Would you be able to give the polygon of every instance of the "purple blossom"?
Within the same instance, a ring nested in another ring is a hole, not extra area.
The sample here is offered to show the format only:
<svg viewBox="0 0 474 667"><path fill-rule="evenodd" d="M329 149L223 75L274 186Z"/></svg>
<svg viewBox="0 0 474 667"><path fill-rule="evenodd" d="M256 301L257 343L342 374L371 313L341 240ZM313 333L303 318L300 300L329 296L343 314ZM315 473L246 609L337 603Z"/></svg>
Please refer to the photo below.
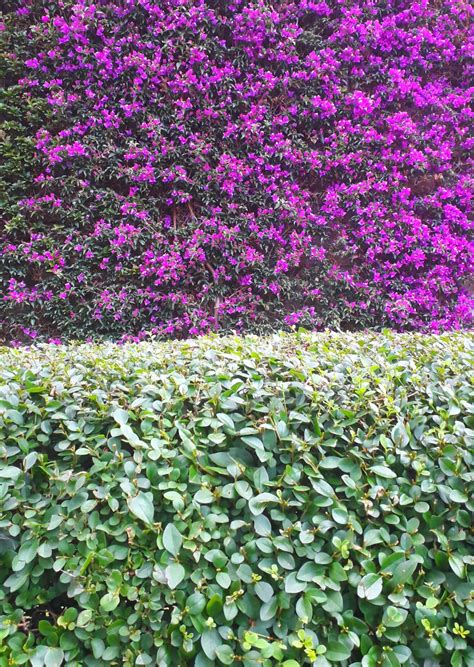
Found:
<svg viewBox="0 0 474 667"><path fill-rule="evenodd" d="M80 322L93 319L99 332L125 340L141 340L149 333L166 336L199 335L210 330L245 330L268 320L271 326L392 326L398 329L443 330L472 324L472 162L469 158L473 87L468 61L473 8L457 1L372 3L298 0L279 3L239 0L222 4L205 0L51 1L46 11L39 3L21 0L0 26L12 50L17 29L29 39L17 70L21 94L48 106L29 138L34 141L34 167L30 182L18 190L15 212L23 222L4 226L0 238L0 268L6 288L1 303L0 320L15 322L14 336L52 338L74 337Z"/></svg>

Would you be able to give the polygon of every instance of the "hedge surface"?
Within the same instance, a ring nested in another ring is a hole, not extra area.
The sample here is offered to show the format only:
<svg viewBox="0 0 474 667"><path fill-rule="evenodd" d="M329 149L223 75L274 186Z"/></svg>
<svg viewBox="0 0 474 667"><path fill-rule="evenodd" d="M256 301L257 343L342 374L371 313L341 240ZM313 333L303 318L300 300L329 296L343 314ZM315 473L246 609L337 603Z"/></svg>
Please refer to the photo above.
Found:
<svg viewBox="0 0 474 667"><path fill-rule="evenodd" d="M197 666L241 664L248 667L315 665L468 667L474 664L472 641L474 618L472 512L473 508L473 335L436 336L301 334L267 338L211 338L172 344L47 346L0 351L0 665L30 664L34 667L121 665Z"/></svg>
<svg viewBox="0 0 474 667"><path fill-rule="evenodd" d="M177 338L214 330L261 333L296 324L317 330L327 327L353 330L377 327L438 331L472 324L472 137L472 4L463 0L276 0L2 0L0 18L0 160L0 285L0 341L140 337L150 333Z"/></svg>

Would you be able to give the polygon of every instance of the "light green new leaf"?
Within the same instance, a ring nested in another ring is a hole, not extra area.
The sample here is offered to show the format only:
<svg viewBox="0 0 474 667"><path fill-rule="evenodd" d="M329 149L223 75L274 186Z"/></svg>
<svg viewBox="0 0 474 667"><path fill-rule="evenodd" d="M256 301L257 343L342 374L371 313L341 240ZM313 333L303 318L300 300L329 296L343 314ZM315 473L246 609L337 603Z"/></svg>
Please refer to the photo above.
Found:
<svg viewBox="0 0 474 667"><path fill-rule="evenodd" d="M120 601L120 596L116 593L107 593L102 597L100 601L100 605L102 609L107 612L113 611L118 605Z"/></svg>
<svg viewBox="0 0 474 667"><path fill-rule="evenodd" d="M382 624L387 627L392 628L397 627L403 624L406 619L408 614L408 610L401 608L395 607L390 605L385 609L382 621Z"/></svg>

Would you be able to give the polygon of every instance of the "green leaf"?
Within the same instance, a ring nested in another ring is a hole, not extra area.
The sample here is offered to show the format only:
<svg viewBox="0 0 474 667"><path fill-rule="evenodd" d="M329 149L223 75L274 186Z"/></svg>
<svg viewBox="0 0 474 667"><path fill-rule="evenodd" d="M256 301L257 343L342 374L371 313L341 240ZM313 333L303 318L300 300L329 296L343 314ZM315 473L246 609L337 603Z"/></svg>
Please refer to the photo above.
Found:
<svg viewBox="0 0 474 667"><path fill-rule="evenodd" d="M314 490L319 494L324 497L333 498L335 494L334 489L326 481L322 479L316 480L311 480Z"/></svg>
<svg viewBox="0 0 474 667"><path fill-rule="evenodd" d="M219 646L215 649L215 653L219 661L223 664L230 665L234 663L234 651L230 646L226 645L221 645L223 646Z"/></svg>
<svg viewBox="0 0 474 667"><path fill-rule="evenodd" d="M293 594L303 592L306 588L306 583L301 581L296 578L296 573L292 572L288 576L285 581L285 592Z"/></svg>
<svg viewBox="0 0 474 667"><path fill-rule="evenodd" d="M63 650L57 647L48 647L39 645L35 650L33 654L30 657L30 663L32 667L59 667L63 664L65 656Z"/></svg>
<svg viewBox="0 0 474 667"><path fill-rule="evenodd" d="M113 611L118 605L120 601L120 598L118 594L114 592L115 593L108 593L103 596L100 601L100 605L102 609L107 612Z"/></svg>
<svg viewBox="0 0 474 667"><path fill-rule="evenodd" d="M93 614L92 610L87 609L80 612L78 616L76 621L76 625L79 627L85 627L91 620L93 616Z"/></svg>
<svg viewBox="0 0 474 667"><path fill-rule="evenodd" d="M34 394L43 393L47 391L47 388L44 386L36 384L33 382L27 380L25 383L25 387L28 392L29 393Z"/></svg>
<svg viewBox="0 0 474 667"><path fill-rule="evenodd" d="M93 652L94 658L98 659L96 660L102 659L102 657L105 651L105 644L103 640L99 638L94 638L91 642L91 647Z"/></svg>
<svg viewBox="0 0 474 667"><path fill-rule="evenodd" d="M183 580L185 576L185 569L181 564L177 563L172 563L166 567L165 574L170 588L175 589Z"/></svg>
<svg viewBox="0 0 474 667"><path fill-rule="evenodd" d="M23 415L17 410L11 409L6 411L6 417L11 421L17 425L20 426L24 424L24 419Z"/></svg>
<svg viewBox="0 0 474 667"><path fill-rule="evenodd" d="M12 593L22 588L29 579L29 573L28 569L10 575L2 584L9 589L11 593Z"/></svg>
<svg viewBox="0 0 474 667"><path fill-rule="evenodd" d="M381 576L375 573L371 573L364 576L358 584L357 593L359 597L365 599L370 600L374 599L378 597L382 591L383 585L383 580Z"/></svg>
<svg viewBox="0 0 474 667"><path fill-rule="evenodd" d="M165 548L168 552L174 556L176 556L179 554L182 544L182 538L181 534L176 527L172 524L168 524L165 529L163 533L163 544Z"/></svg>
<svg viewBox="0 0 474 667"><path fill-rule="evenodd" d="M333 518L335 522L341 524L341 525L345 525L348 523L349 517L346 509L344 508L334 508L331 513Z"/></svg>
<svg viewBox="0 0 474 667"><path fill-rule="evenodd" d="M212 667L216 666L214 661L209 659L204 653L205 652L200 651L197 655L195 659L195 662L194 667Z"/></svg>
<svg viewBox="0 0 474 667"><path fill-rule="evenodd" d="M218 420L224 425L231 429L232 430L234 430L234 423L231 417L228 415L224 413L219 413L216 415Z"/></svg>
<svg viewBox="0 0 474 667"><path fill-rule="evenodd" d="M117 408L113 411L112 415L113 419L121 426L127 424L129 417L129 413L125 410L121 408Z"/></svg>
<svg viewBox="0 0 474 667"><path fill-rule="evenodd" d="M260 581L255 584L255 591L260 600L264 603L270 601L274 594L274 591L272 587L268 582Z"/></svg>
<svg viewBox="0 0 474 667"><path fill-rule="evenodd" d="M286 665L395 667L428 663L465 667L471 656L471 636L461 637L473 617L470 483L474 464L469 447L474 418L469 413L472 339L456 333L424 336L367 333L276 335L265 338L203 338L169 344L145 341L139 345L62 346L60 351L44 346L0 351L0 485L0 661L42 667L55 662L54 648L64 652L63 665L133 664L200 667ZM29 365L45 393L28 393ZM24 423L17 427L6 412L14 407ZM400 392L395 407L388 385ZM319 436L312 426L317 413Z"/></svg>
<svg viewBox="0 0 474 667"><path fill-rule="evenodd" d="M23 466L25 471L29 470L34 466L38 459L39 455L37 452L30 452L25 458L23 462Z"/></svg>
<svg viewBox="0 0 474 667"><path fill-rule="evenodd" d="M299 580L306 582L310 582L316 577L320 574L320 569L315 563L311 562L305 562L299 570L296 575Z"/></svg>
<svg viewBox="0 0 474 667"><path fill-rule="evenodd" d="M218 594L214 594L208 601L206 606L206 610L209 616L215 617L222 611L223 605L222 597Z"/></svg>
<svg viewBox="0 0 474 667"><path fill-rule="evenodd" d="M407 431L403 423L399 422L393 428L391 433L391 437L396 446L400 447L404 447L409 444L410 439Z"/></svg>
<svg viewBox="0 0 474 667"><path fill-rule="evenodd" d="M8 551L14 551L16 547L16 540L11 537L7 534L0 532L0 556Z"/></svg>
<svg viewBox="0 0 474 667"><path fill-rule="evenodd" d="M456 575L457 577L461 578L461 579L465 577L465 568L464 563L462 557L455 554L449 554L448 561L450 566L452 570Z"/></svg>
<svg viewBox="0 0 474 667"><path fill-rule="evenodd" d="M225 572L220 572L216 574L216 580L220 587L224 589L228 589L230 587L231 583L231 579L229 575Z"/></svg>
<svg viewBox="0 0 474 667"><path fill-rule="evenodd" d="M46 637L50 635L54 635L56 631L55 629L49 621L43 619L38 622L38 629L41 634Z"/></svg>
<svg viewBox="0 0 474 667"><path fill-rule="evenodd" d="M213 629L202 632L201 638L201 646L205 654L209 659L214 660L216 657L216 649L222 645L222 641L217 631Z"/></svg>
<svg viewBox="0 0 474 667"><path fill-rule="evenodd" d="M198 591L194 593L187 599L186 604L189 610L189 613L191 616L199 614L203 611L206 605L206 597L200 592Z"/></svg>
<svg viewBox="0 0 474 667"><path fill-rule="evenodd" d="M260 514L264 511L267 504L272 503L279 503L279 499L276 495L269 493L261 493L255 497L251 498L249 502L249 508L252 514L256 516Z"/></svg>
<svg viewBox="0 0 474 667"><path fill-rule="evenodd" d="M396 478L397 474L392 470L391 469L381 465L375 465L370 468L371 471L375 474L380 477L387 478Z"/></svg>
<svg viewBox="0 0 474 667"><path fill-rule="evenodd" d="M235 484L235 488L238 494L242 497L248 500L252 497L252 489L250 485L247 481L243 480L238 480Z"/></svg>
<svg viewBox="0 0 474 667"><path fill-rule="evenodd" d="M457 503L467 503L469 499L467 495L467 494L464 493L456 489L455 489L451 491L449 496L451 501Z"/></svg>
<svg viewBox="0 0 474 667"><path fill-rule="evenodd" d="M412 655L411 649L406 646L400 645L394 647L394 653L395 653L400 664L403 664L409 660Z"/></svg>
<svg viewBox="0 0 474 667"><path fill-rule="evenodd" d="M154 513L153 496L151 493L139 492L138 495L127 499L127 501L130 511L138 518L148 525L152 525L154 520Z"/></svg>
<svg viewBox="0 0 474 667"><path fill-rule="evenodd" d="M408 611L404 609L392 606L389 606L385 609L382 621L383 625L390 628L397 627L403 624L407 617Z"/></svg>
<svg viewBox="0 0 474 667"><path fill-rule="evenodd" d="M265 451L265 448L263 443L261 439L255 436L243 436L242 441L247 444L251 447L258 451Z"/></svg>
<svg viewBox="0 0 474 667"><path fill-rule="evenodd" d="M38 539L32 539L22 544L17 554L12 563L12 571L19 571L23 569L25 565L31 562L35 557L37 553L39 545Z"/></svg>
<svg viewBox="0 0 474 667"><path fill-rule="evenodd" d="M124 437L131 445L135 447L143 443L138 436L129 425L125 424L120 426L120 432Z"/></svg>
<svg viewBox="0 0 474 667"><path fill-rule="evenodd" d="M194 496L194 500L200 504L209 504L214 502L214 496L210 490L205 488L201 488Z"/></svg>
<svg viewBox="0 0 474 667"><path fill-rule="evenodd" d="M326 611L331 614L342 612L344 605L342 596L340 592L336 591L332 591L328 590L326 594L328 599L323 603L321 603L322 608ZM308 595L308 593L305 594Z"/></svg>
<svg viewBox="0 0 474 667"><path fill-rule="evenodd" d="M178 511L182 511L185 505L183 498L180 494L175 491L168 491L163 494L164 498L171 501L175 510Z"/></svg>
<svg viewBox="0 0 474 667"><path fill-rule="evenodd" d="M327 651L325 657L332 662L342 662L348 659L351 655L351 651L346 645L341 642L337 641L330 641L327 646Z"/></svg>
<svg viewBox="0 0 474 667"><path fill-rule="evenodd" d="M408 560L401 563L395 568L392 580L392 583L397 586L404 583L408 581L416 569L418 564L417 561L412 560Z"/></svg>
<svg viewBox="0 0 474 667"><path fill-rule="evenodd" d="M262 621L266 621L270 620L275 617L278 609L278 602L276 596L270 600L262 605L261 604L260 611L260 618Z"/></svg>
<svg viewBox="0 0 474 667"><path fill-rule="evenodd" d="M300 619L306 619L305 622L308 623L312 618L313 613L313 609L312 605L306 597L301 597L298 601L296 605L296 613Z"/></svg>
<svg viewBox="0 0 474 667"><path fill-rule="evenodd" d="M13 481L17 481L22 473L21 469L13 466L4 466L0 468L0 478L6 479L10 479Z"/></svg>

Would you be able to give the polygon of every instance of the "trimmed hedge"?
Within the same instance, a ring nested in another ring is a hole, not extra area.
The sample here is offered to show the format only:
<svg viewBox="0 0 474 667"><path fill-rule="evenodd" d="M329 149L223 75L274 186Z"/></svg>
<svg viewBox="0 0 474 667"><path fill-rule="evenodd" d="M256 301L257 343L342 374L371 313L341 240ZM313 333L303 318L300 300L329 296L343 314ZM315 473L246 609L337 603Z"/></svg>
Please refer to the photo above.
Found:
<svg viewBox="0 0 474 667"><path fill-rule="evenodd" d="M83 666L114 665L206 666L240 664L249 667L314 665L463 667L474 664L472 644L474 613L472 509L473 445L472 369L474 336L301 334L267 338L211 338L172 344L41 347L0 352L0 667L14 664Z"/></svg>

